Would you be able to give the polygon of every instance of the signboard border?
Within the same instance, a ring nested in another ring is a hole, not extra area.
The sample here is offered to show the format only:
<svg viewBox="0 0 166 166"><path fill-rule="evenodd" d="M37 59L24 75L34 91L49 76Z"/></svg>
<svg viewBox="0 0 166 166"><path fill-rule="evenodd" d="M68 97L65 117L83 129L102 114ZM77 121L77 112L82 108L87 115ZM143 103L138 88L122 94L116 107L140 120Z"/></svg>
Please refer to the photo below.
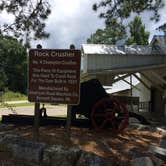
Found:
<svg viewBox="0 0 166 166"><path fill-rule="evenodd" d="M80 89L81 73L81 50L77 49L72 49L74 50L68 49L35 49L37 48L33 49L33 48L29 50L28 57L28 71L27 69L28 75L27 73L28 77L28 80L27 78L28 82L27 90L28 96L28 101L33 102L47 103L54 104L61 104L74 105L78 105L80 102ZM30 100L29 96L30 84L30 80L29 82L30 72L29 70L30 66L30 52L32 51L36 51L34 50L39 51L62 51L66 52L64 51L75 52L80 52L79 57L80 55L79 66L79 73L78 88L78 96L77 103L69 102L47 102L39 100L35 100L35 101Z"/></svg>

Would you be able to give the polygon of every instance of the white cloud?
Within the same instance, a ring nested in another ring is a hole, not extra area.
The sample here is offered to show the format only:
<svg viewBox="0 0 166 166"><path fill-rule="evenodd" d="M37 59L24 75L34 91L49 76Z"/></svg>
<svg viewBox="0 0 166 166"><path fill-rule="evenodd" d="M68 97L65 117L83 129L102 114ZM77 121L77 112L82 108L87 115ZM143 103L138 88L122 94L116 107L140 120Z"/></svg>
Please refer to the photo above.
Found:
<svg viewBox="0 0 166 166"><path fill-rule="evenodd" d="M87 38L99 28L101 28L105 25L103 24L104 20L99 19L98 16L99 13L95 13L92 9L92 5L98 0L69 0L66 4L66 0L57 0L52 3L52 13L48 21L47 22L47 29L50 33L51 35L49 39L41 42L45 48L68 48L71 43L75 44L78 48L79 48L82 43L86 43ZM163 23L166 19L166 12L165 7L160 11L161 17L160 21L156 23L154 21L150 21L151 13L147 12L142 13L143 22L146 26L146 28L150 33L151 31L150 39L152 38L154 34L158 33L156 30L157 27Z"/></svg>
<svg viewBox="0 0 166 166"><path fill-rule="evenodd" d="M2 11L0 14L0 19L1 17L0 22L1 23L3 24L4 23L9 23L13 22L14 18L15 17L11 14L9 14L5 11Z"/></svg>
<svg viewBox="0 0 166 166"><path fill-rule="evenodd" d="M151 40L153 36L159 34L159 31L157 30L156 29L161 25L164 23L166 23L166 6L159 11L160 15L161 16L159 21L158 22L152 21L150 21L150 17L152 16L150 12L144 12L142 15L143 23L145 24L146 28L150 33L150 40Z"/></svg>
<svg viewBox="0 0 166 166"><path fill-rule="evenodd" d="M77 48L79 48L81 44L86 43L87 38L99 28L103 28L104 26L104 20L98 18L99 13L95 13L92 9L92 5L96 2L101 0L67 0L69 1L63 0L49 0L51 5L52 11L51 16L50 14L49 18L46 23L47 23L46 29L51 35L49 39L38 41L36 41L32 43L32 47L36 47L36 44L41 43L43 46L43 48L68 48L71 43L76 45ZM166 7L160 11L161 17L160 21L156 23L151 21L150 20L150 16L151 14L146 12L142 15L143 21L146 25L146 29L151 32L151 34L150 39L151 39L153 35L157 33L156 28L163 23L166 22ZM3 23L6 21L12 23L13 19L12 15L8 15L7 13L2 13L0 22Z"/></svg>
<svg viewBox="0 0 166 166"><path fill-rule="evenodd" d="M47 31L51 34L50 38L44 41L38 41L41 42L44 48L68 48L71 43L76 45L78 49L82 43L85 43L90 34L95 32L96 30L97 29L103 27L103 20L99 19L97 15L92 9L92 4L96 2L95 0L68 0L68 2L65 1L67 0L57 0L52 3L51 2L52 8L52 12L47 22ZM34 47L35 45L38 42L35 42Z"/></svg>

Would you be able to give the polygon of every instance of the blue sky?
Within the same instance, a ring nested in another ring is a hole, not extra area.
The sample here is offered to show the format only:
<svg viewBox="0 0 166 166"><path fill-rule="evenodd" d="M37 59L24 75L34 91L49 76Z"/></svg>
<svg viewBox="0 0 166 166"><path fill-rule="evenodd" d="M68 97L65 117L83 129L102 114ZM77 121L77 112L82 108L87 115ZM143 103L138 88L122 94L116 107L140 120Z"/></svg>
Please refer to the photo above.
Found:
<svg viewBox="0 0 166 166"><path fill-rule="evenodd" d="M75 44L77 48L81 48L80 47L81 44L86 43L87 38L99 28L103 28L104 26L104 20L98 18L99 13L95 13L92 9L92 5L99 0L67 0L69 1L63 0L49 0L52 7L52 12L48 19L46 23L47 23L46 29L51 35L49 39L40 41L32 42L32 47L36 47L36 44L41 43L43 46L43 48L68 48L71 43ZM161 16L161 20L160 21L156 23L152 22L149 21L150 15L151 14L146 12L142 15L143 21L143 22L146 26L147 30L151 32L151 34L150 39L151 39L153 35L158 33L155 29L165 21L166 23L166 7L160 11ZM0 22L11 22L13 17L3 13L1 16ZM165 2L166 4L166 0L164 0Z"/></svg>

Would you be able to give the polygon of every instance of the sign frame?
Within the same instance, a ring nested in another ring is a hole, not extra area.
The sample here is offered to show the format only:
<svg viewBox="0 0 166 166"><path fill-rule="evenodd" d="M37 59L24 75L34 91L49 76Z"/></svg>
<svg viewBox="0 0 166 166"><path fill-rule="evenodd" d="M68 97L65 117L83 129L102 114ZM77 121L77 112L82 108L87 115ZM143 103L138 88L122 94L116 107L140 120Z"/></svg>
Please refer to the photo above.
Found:
<svg viewBox="0 0 166 166"><path fill-rule="evenodd" d="M28 100L31 102L37 102L57 104L65 104L76 105L79 103L80 97L80 77L81 55L81 51L79 50L63 49L30 49L29 54L28 77Z"/></svg>

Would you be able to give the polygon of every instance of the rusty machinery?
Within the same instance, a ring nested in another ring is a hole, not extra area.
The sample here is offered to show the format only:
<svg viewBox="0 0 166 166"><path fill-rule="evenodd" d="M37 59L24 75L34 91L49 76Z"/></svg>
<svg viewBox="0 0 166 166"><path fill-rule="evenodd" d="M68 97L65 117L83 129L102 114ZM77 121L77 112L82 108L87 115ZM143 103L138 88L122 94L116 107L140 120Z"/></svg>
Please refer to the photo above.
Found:
<svg viewBox="0 0 166 166"><path fill-rule="evenodd" d="M126 128L128 124L129 114L127 109L125 105L114 97L107 94L105 90L97 79L92 79L85 82L81 83L80 92L80 101L79 105L72 106L71 113L72 111L72 119L75 119L77 114L83 115L91 121L91 123L92 127L96 130L101 130L109 128L110 129L115 133L118 133L122 131Z"/></svg>

